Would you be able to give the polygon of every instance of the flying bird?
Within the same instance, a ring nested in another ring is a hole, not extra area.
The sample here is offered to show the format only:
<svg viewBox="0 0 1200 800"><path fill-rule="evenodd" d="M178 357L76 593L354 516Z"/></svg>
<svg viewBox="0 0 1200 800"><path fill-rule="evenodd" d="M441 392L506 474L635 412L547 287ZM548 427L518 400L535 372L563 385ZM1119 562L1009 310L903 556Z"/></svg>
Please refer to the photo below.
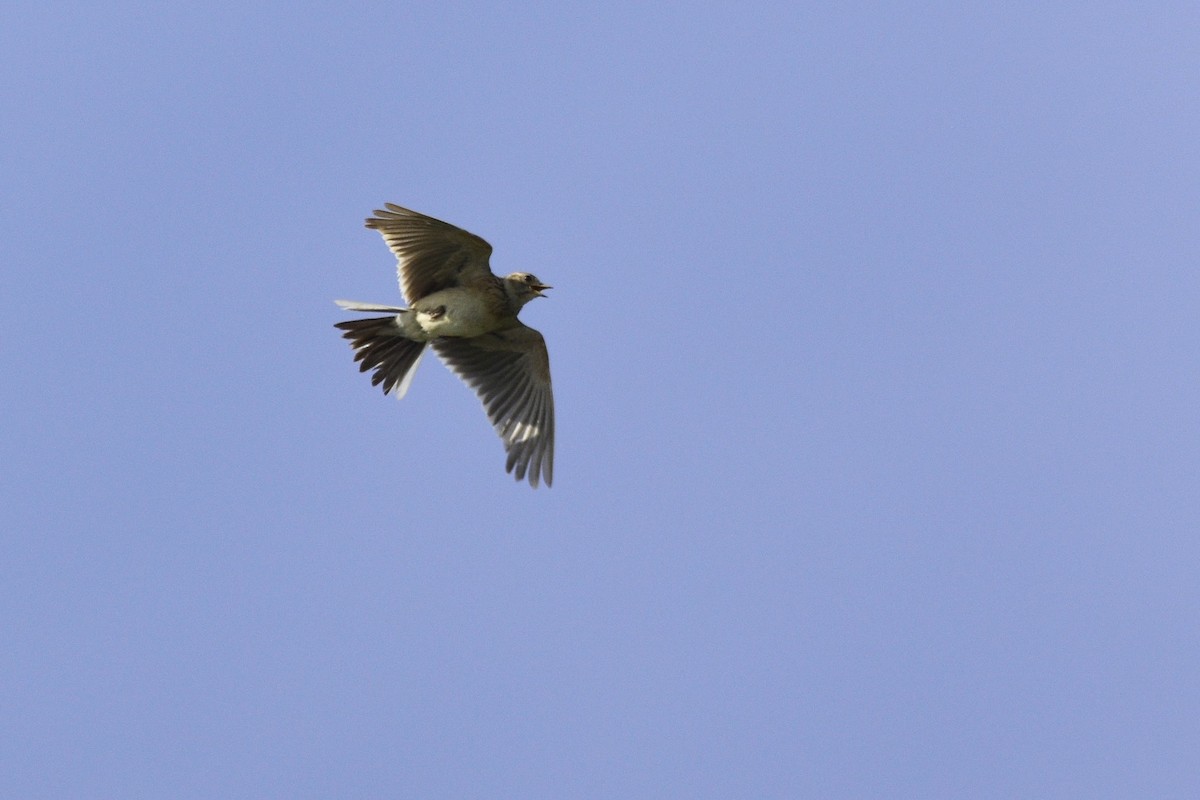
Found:
<svg viewBox="0 0 1200 800"><path fill-rule="evenodd" d="M548 353L542 334L519 321L518 314L525 304L552 288L530 273L517 272L501 278L493 274L488 263L492 248L484 239L445 222L389 203L365 221L366 227L379 231L398 260L399 282L409 307L402 307L338 300L337 305L349 311L384 313L388 315L336 323L353 347L361 371L374 370L372 384L403 398L427 345L478 395L507 452L506 471L536 487L542 479L550 487L553 478L554 412Z"/></svg>

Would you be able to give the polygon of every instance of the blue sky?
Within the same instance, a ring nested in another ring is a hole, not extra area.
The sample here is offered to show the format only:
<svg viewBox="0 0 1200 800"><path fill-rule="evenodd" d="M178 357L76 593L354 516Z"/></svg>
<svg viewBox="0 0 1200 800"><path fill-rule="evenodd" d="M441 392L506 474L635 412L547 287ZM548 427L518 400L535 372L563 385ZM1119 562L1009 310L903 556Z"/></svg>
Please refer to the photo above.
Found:
<svg viewBox="0 0 1200 800"><path fill-rule="evenodd" d="M6 9L0 28L0 258L7 278L0 392L0 794L9 797L922 797L1193 797L1200 788L1200 424L1196 342L1200 253L1200 14L1193 3L823 4L453 4L34 5ZM430 358L402 403L386 398L355 370L333 298L398 301L392 255L362 220L387 200L451 221L491 241L496 271L531 270L556 288L522 313L549 341L558 414L555 487L533 491L504 474L502 449L471 392Z"/></svg>

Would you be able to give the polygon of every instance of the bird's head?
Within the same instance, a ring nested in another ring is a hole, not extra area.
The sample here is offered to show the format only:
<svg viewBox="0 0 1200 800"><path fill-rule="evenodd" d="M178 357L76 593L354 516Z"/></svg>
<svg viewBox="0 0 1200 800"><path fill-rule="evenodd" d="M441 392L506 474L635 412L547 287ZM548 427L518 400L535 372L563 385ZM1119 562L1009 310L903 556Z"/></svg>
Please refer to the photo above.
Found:
<svg viewBox="0 0 1200 800"><path fill-rule="evenodd" d="M543 291L552 287L543 283L535 276L529 273L516 272L509 275L505 278L506 291L509 295L520 307L536 297L544 297Z"/></svg>

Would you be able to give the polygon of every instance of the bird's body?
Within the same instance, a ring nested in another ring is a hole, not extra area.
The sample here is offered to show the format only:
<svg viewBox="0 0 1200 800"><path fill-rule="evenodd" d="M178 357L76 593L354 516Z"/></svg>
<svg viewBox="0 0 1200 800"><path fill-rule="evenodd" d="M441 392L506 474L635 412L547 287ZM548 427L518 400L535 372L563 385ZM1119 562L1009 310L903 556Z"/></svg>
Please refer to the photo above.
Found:
<svg viewBox="0 0 1200 800"><path fill-rule="evenodd" d="M495 303L488 303L489 296L478 289L456 287L438 291L416 302L412 307L414 317L406 328L406 333L411 329L414 336L424 335L431 339L443 336L475 337L495 330L497 317L512 315L515 319L516 309L510 308L507 302L503 308L497 308ZM496 291L495 287L488 287L487 291L493 295Z"/></svg>
<svg viewBox="0 0 1200 800"><path fill-rule="evenodd" d="M547 350L541 334L517 320L522 307L549 287L529 273L514 273L502 279L493 274L488 263L492 248L482 239L449 224L389 203L366 221L367 227L379 230L397 258L401 286L409 302L409 308L337 300L346 310L387 313L391 316L354 320L336 324L351 342L362 370L375 369L372 382L403 397L426 345L431 345L448 366L476 391L508 452L507 470L537 486L541 477L549 487L553 473L554 412Z"/></svg>

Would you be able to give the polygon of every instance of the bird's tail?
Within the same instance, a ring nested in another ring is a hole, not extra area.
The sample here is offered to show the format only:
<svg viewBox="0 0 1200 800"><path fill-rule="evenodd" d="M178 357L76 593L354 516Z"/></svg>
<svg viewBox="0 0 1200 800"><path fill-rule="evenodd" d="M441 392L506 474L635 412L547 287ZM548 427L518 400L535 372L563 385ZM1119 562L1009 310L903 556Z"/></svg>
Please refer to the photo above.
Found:
<svg viewBox="0 0 1200 800"><path fill-rule="evenodd" d="M338 323L334 326L343 331L343 337L349 340L356 353L355 360L361 362L359 371L375 370L371 380L373 385L382 385L385 393L393 393L401 399L407 392L425 347L425 343L405 338L395 316L352 320Z"/></svg>
<svg viewBox="0 0 1200 800"><path fill-rule="evenodd" d="M400 307L356 301L342 300L334 300L335 304L346 310L370 312L397 313L402 313L408 309Z"/></svg>

